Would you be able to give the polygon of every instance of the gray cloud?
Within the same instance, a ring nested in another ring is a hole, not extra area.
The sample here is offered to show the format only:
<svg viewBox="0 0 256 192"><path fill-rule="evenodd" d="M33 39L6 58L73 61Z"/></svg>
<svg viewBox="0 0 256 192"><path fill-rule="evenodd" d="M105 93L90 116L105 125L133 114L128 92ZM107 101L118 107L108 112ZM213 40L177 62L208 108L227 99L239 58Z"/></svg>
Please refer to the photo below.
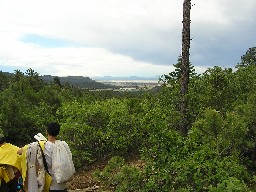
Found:
<svg viewBox="0 0 256 192"><path fill-rule="evenodd" d="M256 45L256 39L255 41L256 32L255 23L256 12L253 10L256 5L255 1L246 0L241 3L240 1L233 1L229 0L224 2L219 2L219 11L212 19L207 19L208 14L205 15L206 18L200 19L200 17L195 17L192 21L191 26L192 30L191 35L193 38L191 49L191 60L194 65L203 66L207 66L211 67L216 65L226 67L233 67L240 61L240 57L245 53L248 48ZM211 7L205 7L210 11Z"/></svg>
<svg viewBox="0 0 256 192"><path fill-rule="evenodd" d="M120 74L137 75L142 71L146 71L143 75L168 73L172 68L172 64L176 63L181 51L182 11L182 1L178 0L133 0L78 0L74 1L68 0L46 0L38 2L31 0L22 1L16 0L0 1L0 24L4 30L0 30L0 62L6 66L15 64L24 67L29 65L40 66L40 71L54 63L55 73L65 74L69 72L81 74L101 74L105 75ZM198 68L202 69L216 65L227 67L234 67L249 47L256 46L256 32L255 23L256 13L254 9L256 5L256 0L213 0L192 0L196 5L191 8L191 35L193 39L191 43L191 62ZM46 46L42 46L21 41L22 37L31 34L43 38L62 40L78 47L58 47L58 49L50 49ZM61 63L71 67L70 69L61 71L63 67ZM143 66L148 70L141 70Z"/></svg>

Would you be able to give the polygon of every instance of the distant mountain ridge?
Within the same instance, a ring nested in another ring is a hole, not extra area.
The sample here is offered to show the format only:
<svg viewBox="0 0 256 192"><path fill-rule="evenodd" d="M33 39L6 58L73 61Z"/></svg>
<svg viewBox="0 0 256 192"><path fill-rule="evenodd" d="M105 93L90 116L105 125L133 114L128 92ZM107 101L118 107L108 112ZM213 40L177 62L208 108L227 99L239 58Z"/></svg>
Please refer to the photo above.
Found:
<svg viewBox="0 0 256 192"><path fill-rule="evenodd" d="M85 89L105 89L114 88L118 88L117 86L105 84L95 81L97 80L92 80L92 79L88 77L78 76L68 76L64 77L48 75L39 75L39 77L43 80L48 83L52 83L54 82L54 78L59 78L61 85L65 85L67 83L72 86ZM6 72L4 72L0 71L7 76L14 76L14 73Z"/></svg>
<svg viewBox="0 0 256 192"><path fill-rule="evenodd" d="M63 85L66 83L73 86L86 89L101 89L116 88L116 86L104 84L91 79L92 78L80 76L71 76L63 77L47 75L42 75L44 76L40 76L43 80L49 83L52 82L54 82L54 78L58 77L59 78L62 85Z"/></svg>

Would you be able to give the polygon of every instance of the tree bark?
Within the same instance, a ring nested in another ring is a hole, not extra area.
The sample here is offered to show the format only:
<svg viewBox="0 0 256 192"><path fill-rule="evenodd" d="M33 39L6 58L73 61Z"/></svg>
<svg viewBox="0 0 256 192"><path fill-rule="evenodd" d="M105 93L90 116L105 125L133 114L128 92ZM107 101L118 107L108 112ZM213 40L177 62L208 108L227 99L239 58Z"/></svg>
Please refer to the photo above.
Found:
<svg viewBox="0 0 256 192"><path fill-rule="evenodd" d="M189 53L190 45L190 22L191 24L190 16L191 4L191 0L184 0L183 5L183 20L182 41L182 59L181 70L180 87L181 85L180 92L181 96L180 107L180 112L182 117L180 126L180 130L183 135L187 135L189 123L188 118L188 99L187 94L188 94L189 74L189 59L190 51Z"/></svg>

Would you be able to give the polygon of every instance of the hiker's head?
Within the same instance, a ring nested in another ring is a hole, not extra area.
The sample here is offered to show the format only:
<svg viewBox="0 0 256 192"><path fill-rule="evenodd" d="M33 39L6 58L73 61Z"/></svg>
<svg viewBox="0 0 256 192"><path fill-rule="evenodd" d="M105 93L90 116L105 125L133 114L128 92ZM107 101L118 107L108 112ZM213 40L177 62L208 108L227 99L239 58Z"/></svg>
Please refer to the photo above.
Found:
<svg viewBox="0 0 256 192"><path fill-rule="evenodd" d="M47 126L47 133L52 136L56 137L59 133L60 129L60 127L59 123L55 122L50 122Z"/></svg>
<svg viewBox="0 0 256 192"><path fill-rule="evenodd" d="M4 135L2 134L0 134L0 145L1 145L6 142L6 139Z"/></svg>

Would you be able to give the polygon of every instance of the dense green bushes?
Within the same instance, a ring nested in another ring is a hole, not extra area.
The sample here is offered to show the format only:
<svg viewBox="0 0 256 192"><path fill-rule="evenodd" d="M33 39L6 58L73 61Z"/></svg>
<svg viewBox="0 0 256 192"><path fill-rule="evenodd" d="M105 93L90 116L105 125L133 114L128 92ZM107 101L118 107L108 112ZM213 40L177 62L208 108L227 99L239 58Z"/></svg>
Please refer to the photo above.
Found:
<svg viewBox="0 0 256 192"><path fill-rule="evenodd" d="M68 86L60 86L56 84L46 84L38 79L38 74L30 70L25 75L17 71L16 77L7 77L1 74L0 111L0 129L7 135L8 141L18 145L33 141L33 135L39 131L44 133L44 125L50 121L59 121L63 127L59 138L66 140L70 146L73 154L76 167L78 168L93 162L101 158L113 158L102 172L97 170L94 177L117 191L249 191L255 189L256 151L256 69L255 65L249 65L239 68L235 71L218 67L211 68L199 76L194 76L190 78L189 103L189 123L190 127L188 135L184 137L180 135L179 130L180 117L179 110L179 85L177 79L167 82L159 92L141 92L133 94L107 93L93 93ZM136 167L126 164L125 157L132 153L139 153L146 165L141 168Z"/></svg>
<svg viewBox="0 0 256 192"><path fill-rule="evenodd" d="M194 125L187 138L184 138L174 132L167 129L163 130L155 135L151 135L152 139L150 139L151 147L144 149L143 154L148 163L148 179L151 183L151 188L154 187L154 191L161 191L180 190L184 188L199 191L206 191L213 187L215 187L224 180L228 180L232 177L238 179L241 183L250 181L250 177L245 166L241 164L240 157L239 144L244 141L243 138L247 131L239 130L233 132L223 127L226 123L215 110L208 110L203 119L199 119ZM236 123L236 118L229 120L230 125ZM234 138L241 141L239 143L232 139ZM152 174L152 169L155 171Z"/></svg>
<svg viewBox="0 0 256 192"><path fill-rule="evenodd" d="M69 141L72 149L74 150L74 156L78 155L76 159L79 166L83 161L91 162L98 158L113 155L124 155L129 153L134 150L134 151L138 150L141 145L141 138L143 133L141 131L140 119L132 111L127 99L122 100L113 98L105 101L101 101L90 104L74 102L65 104L59 109L58 114L61 115L62 129L62 138ZM87 155L83 157L80 153L86 152Z"/></svg>
<svg viewBox="0 0 256 192"><path fill-rule="evenodd" d="M178 126L179 118L177 102L179 101L177 87L175 84L168 85L162 90L163 92L148 103L148 98L144 100L147 107L145 114L141 119L141 127L147 135L147 142L143 143L141 153L142 158L146 161L146 167L143 169L132 169L128 178L135 178L139 181L138 185L121 179L120 175L124 174L122 167L126 170L126 164L122 165L119 169L112 171L107 168L100 173L96 172L97 179L103 182L107 182L101 177L108 175L109 179L106 185L114 187L116 191L249 191L254 190L255 184L254 174L255 166L255 151L256 147L255 142L255 121L256 97L255 93L256 87L256 70L255 66L249 66L246 68L240 68L234 72L230 69L224 69L217 67L210 69L199 77L191 78L189 97L190 109L189 115L191 127L188 136L184 138L176 131ZM110 167L114 167L115 163L110 161Z"/></svg>
<svg viewBox="0 0 256 192"><path fill-rule="evenodd" d="M195 122L187 138L185 138L175 131L168 129L168 123L160 119L156 125L151 121L147 123L152 126L150 130L158 125L162 128L154 131L149 134L148 142L142 150L142 157L146 163L145 169L140 169L127 165L119 158L113 158L108 165L102 172L96 171L96 178L107 185L113 187L118 191L203 191L234 190L243 189L242 191L250 190L245 183L249 185L252 181L252 175L241 159L241 146L245 143L244 138L246 134L246 130L244 129L233 131L228 130L228 124L235 124L238 119L233 117L227 117L225 120L216 110L207 110L204 117ZM128 179L123 179L124 174ZM135 180L139 181L136 183L132 182ZM129 169L129 175L127 172Z"/></svg>

